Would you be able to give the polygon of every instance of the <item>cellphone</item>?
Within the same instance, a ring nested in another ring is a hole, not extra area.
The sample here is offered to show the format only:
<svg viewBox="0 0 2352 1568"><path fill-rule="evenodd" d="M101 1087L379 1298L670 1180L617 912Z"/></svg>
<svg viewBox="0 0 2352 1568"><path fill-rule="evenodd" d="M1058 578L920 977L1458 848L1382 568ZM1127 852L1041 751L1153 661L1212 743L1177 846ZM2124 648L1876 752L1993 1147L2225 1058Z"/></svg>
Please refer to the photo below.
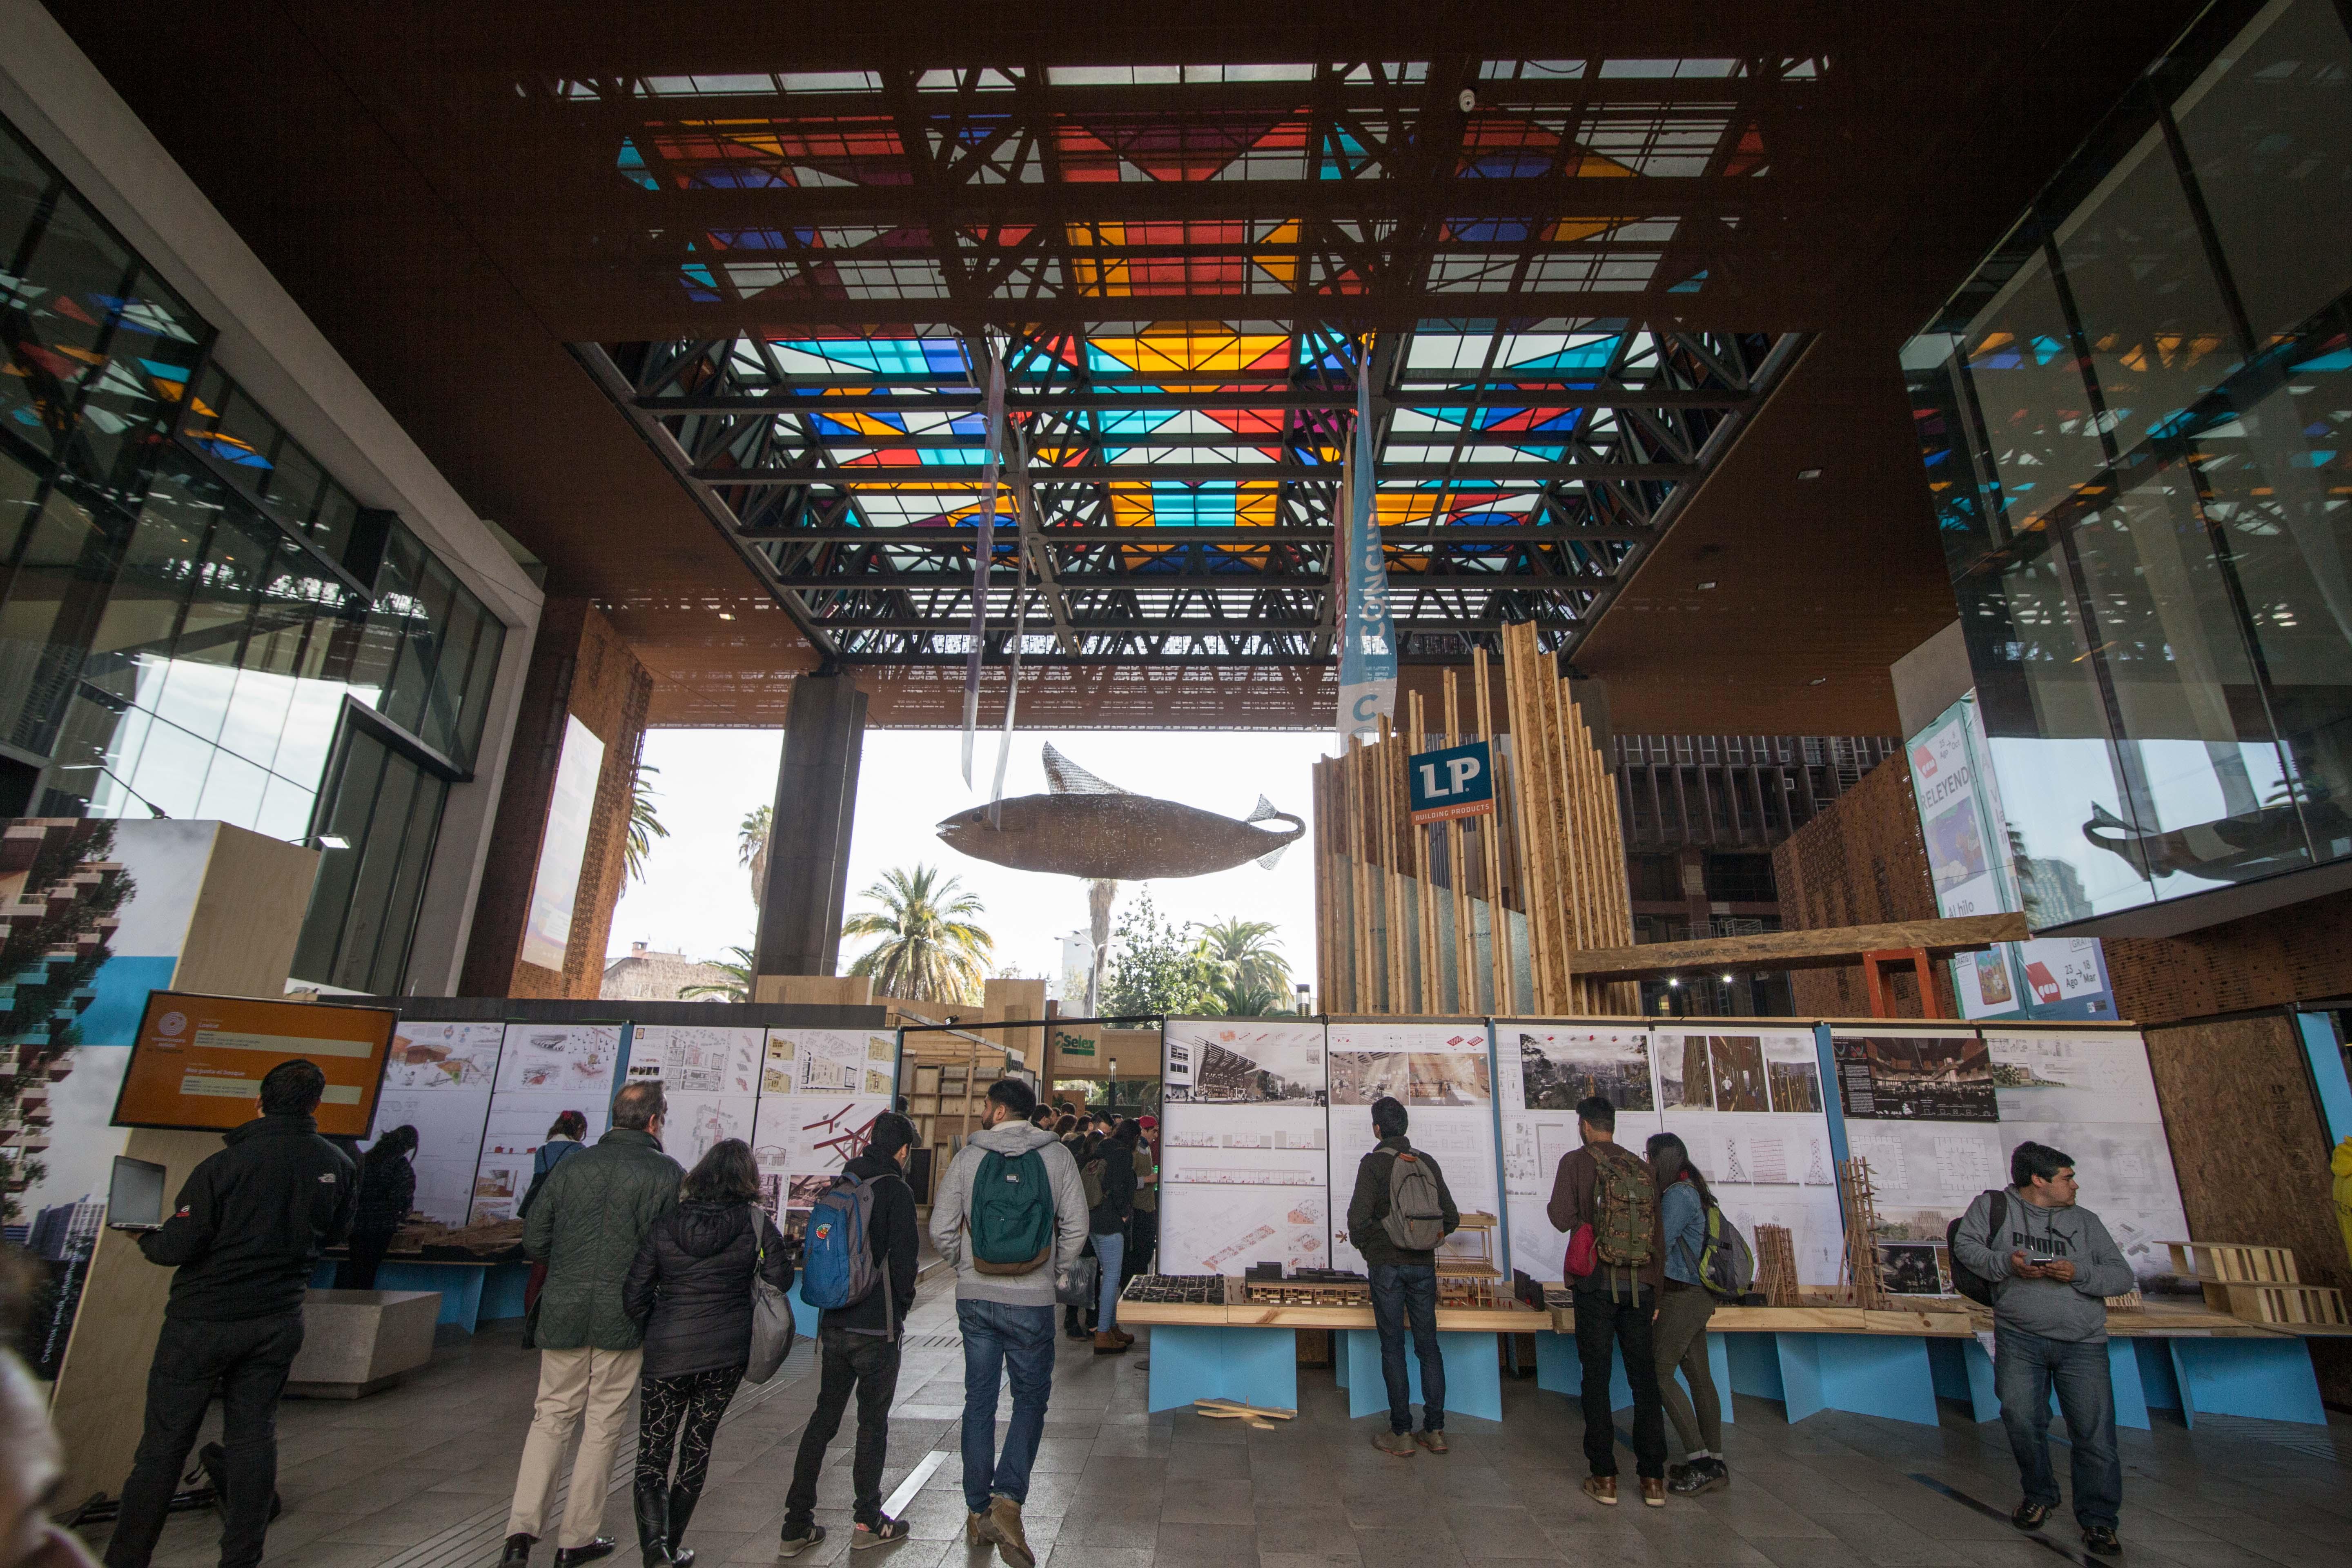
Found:
<svg viewBox="0 0 2352 1568"><path fill-rule="evenodd" d="M2027 1259L2030 1265L2038 1267L2051 1264L2060 1260L2057 1257L2046 1255L2036 1255L2028 1253Z"/></svg>

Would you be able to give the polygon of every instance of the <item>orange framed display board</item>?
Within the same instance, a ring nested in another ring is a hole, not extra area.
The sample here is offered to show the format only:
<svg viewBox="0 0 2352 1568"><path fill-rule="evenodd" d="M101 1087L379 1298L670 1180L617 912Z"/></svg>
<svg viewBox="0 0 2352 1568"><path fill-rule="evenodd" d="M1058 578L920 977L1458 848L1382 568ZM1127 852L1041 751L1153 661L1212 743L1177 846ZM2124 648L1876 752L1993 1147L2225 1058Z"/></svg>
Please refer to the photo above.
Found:
<svg viewBox="0 0 2352 1568"><path fill-rule="evenodd" d="M324 1073L327 1086L315 1116L320 1134L362 1138L370 1132L397 1016L393 1009L206 995L159 990L150 993L111 1118L113 1126L194 1131L228 1131L254 1118L260 1080L271 1068L289 1059L308 1058Z"/></svg>

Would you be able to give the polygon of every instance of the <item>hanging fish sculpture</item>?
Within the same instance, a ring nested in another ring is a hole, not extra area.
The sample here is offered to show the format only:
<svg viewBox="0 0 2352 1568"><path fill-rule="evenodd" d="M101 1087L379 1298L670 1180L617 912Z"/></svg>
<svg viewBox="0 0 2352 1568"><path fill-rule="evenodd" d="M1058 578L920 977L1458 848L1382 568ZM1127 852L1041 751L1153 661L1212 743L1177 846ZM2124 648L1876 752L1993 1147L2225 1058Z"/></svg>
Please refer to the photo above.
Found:
<svg viewBox="0 0 2352 1568"><path fill-rule="evenodd" d="M1307 831L1303 819L1277 810L1262 796L1249 817L1239 821L1171 801L1125 792L1076 767L1048 744L1044 752L1050 793L1006 799L994 807L1000 826L991 826L991 807L982 806L956 814L938 824L939 837L960 852L1010 868L1103 880L1135 881L1201 876L1254 860L1270 869L1286 847ZM1289 824L1287 831L1271 831L1255 825L1276 821Z"/></svg>

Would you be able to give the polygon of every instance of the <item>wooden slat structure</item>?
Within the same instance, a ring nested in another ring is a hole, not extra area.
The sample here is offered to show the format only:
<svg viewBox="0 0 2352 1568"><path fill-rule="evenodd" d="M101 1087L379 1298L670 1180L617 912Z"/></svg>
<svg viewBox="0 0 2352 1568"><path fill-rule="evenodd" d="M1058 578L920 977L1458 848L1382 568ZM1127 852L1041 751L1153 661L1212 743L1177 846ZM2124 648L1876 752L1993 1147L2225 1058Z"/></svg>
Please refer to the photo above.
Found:
<svg viewBox="0 0 2352 1568"><path fill-rule="evenodd" d="M1615 789L1570 689L1528 625L1504 628L1501 690L1496 691L1484 650L1475 652L1466 694L1451 670L1444 675L1443 729L1432 731L1421 695L1409 694L1402 723L1315 768L1319 992L1326 1013L1380 1016L1625 1016L1638 1012L1637 986L1580 974L1571 955L1632 945L1633 929ZM1484 740L1493 742L1495 814L1416 827L1410 816L1406 760L1416 752ZM1493 729L1497 698L1510 734L1499 739Z"/></svg>
<svg viewBox="0 0 2352 1568"><path fill-rule="evenodd" d="M2027 941L2031 935L2024 914L1995 914L1644 944L1579 951L1568 962L1572 975L1592 981L1634 980L1718 969L1798 970L1860 965L1868 954L1895 949L1923 951L1932 959L1986 949L1999 942Z"/></svg>

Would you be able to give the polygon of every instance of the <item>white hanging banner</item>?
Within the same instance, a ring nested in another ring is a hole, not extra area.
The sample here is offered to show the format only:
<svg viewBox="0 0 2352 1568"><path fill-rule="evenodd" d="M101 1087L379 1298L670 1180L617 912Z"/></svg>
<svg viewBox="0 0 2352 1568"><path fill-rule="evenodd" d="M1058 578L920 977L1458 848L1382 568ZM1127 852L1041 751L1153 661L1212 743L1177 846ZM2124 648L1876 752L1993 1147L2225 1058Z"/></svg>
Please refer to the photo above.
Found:
<svg viewBox="0 0 2352 1568"><path fill-rule="evenodd" d="M993 522L999 483L1000 457L1004 435L1004 377L1001 357L991 339L986 387L986 453L981 512L977 519L973 586L965 685L961 759L962 774L968 788L971 784L982 664L985 640L989 584L993 548Z"/></svg>
<svg viewBox="0 0 2352 1568"><path fill-rule="evenodd" d="M1340 620L1339 683L1337 725L1342 746L1349 735L1377 731L1379 719L1395 714L1398 665L1386 574L1384 546L1377 511L1370 391L1371 352L1368 339L1359 366L1357 415L1345 461L1342 487L1343 528L1338 531L1344 554L1345 598Z"/></svg>

